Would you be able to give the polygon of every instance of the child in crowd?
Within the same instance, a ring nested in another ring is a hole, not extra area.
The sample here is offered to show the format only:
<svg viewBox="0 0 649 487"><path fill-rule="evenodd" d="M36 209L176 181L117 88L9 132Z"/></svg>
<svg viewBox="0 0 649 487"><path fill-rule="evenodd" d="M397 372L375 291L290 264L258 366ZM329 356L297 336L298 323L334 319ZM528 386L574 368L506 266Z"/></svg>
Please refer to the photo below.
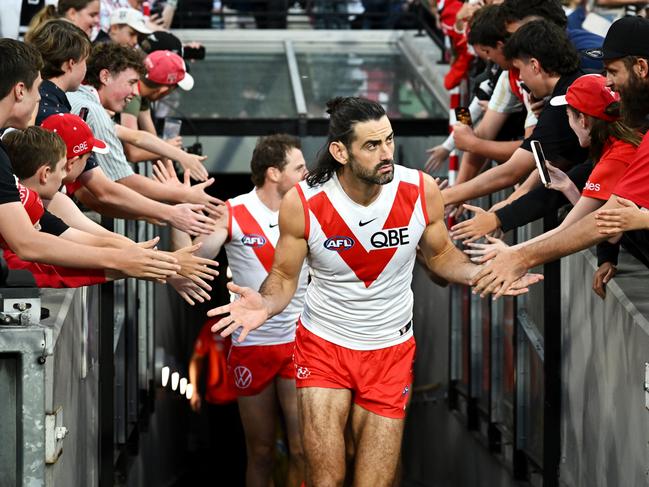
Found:
<svg viewBox="0 0 649 487"><path fill-rule="evenodd" d="M34 225L38 227L47 226L49 231L64 239L97 247L126 248L136 244L127 238L109 231L84 216L69 198L58 191L64 181L73 182L85 165L85 161L92 151L107 151L106 143L93 137L92 130L78 117L71 114L56 114L45 120L43 126L11 131L3 137L3 142L12 162L14 172L19 179L21 199ZM125 276L121 272L85 269L72 269L29 262L20 259L5 245L4 254L10 268L31 270L39 287L75 287L100 283ZM193 246L174 253L181 266L180 275L190 279L210 279L218 272L206 266L216 263L191 255L199 247ZM45 207L62 219L53 216L43 219ZM142 245L152 248L158 241L154 239Z"/></svg>

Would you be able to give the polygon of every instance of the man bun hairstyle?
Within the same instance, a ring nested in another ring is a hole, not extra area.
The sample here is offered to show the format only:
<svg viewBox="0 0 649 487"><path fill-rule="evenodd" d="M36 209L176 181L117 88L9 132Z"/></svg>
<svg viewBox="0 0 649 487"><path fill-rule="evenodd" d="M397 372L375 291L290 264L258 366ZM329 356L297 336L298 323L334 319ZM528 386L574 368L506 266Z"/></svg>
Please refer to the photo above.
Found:
<svg viewBox="0 0 649 487"><path fill-rule="evenodd" d="M341 142L349 151L354 140L354 130L355 124L380 119L386 115L384 108L378 103L364 98L356 97L337 97L327 101L327 112L330 116L327 142L318 153L315 169L309 172L306 180L309 186L315 186L324 183L330 179L335 171L342 166L329 152L329 145L333 142Z"/></svg>
<svg viewBox="0 0 649 487"><path fill-rule="evenodd" d="M43 61L39 52L31 46L15 40L3 37L0 41L0 64L2 71L0 78L0 99L5 98L17 83L23 82L28 89L31 89L43 66Z"/></svg>
<svg viewBox="0 0 649 487"><path fill-rule="evenodd" d="M146 73L143 61L143 55L138 51L130 47L121 46L113 42L109 43L101 43L94 46L87 62L87 71L85 81L97 89L101 88L100 74L103 69L107 69L112 74L116 75L130 68L134 69L138 73L139 77L143 77Z"/></svg>
<svg viewBox="0 0 649 487"><path fill-rule="evenodd" d="M289 151L294 148L301 149L301 143L299 138L286 134L275 134L258 138L251 160L251 178L253 183L257 188L264 185L267 168L274 167L282 171L287 163L287 156Z"/></svg>
<svg viewBox="0 0 649 487"><path fill-rule="evenodd" d="M511 37L505 45L504 52L508 59L519 59L527 62L532 58L537 59L543 70L552 75L567 75L575 72L579 67L579 55L567 36L564 29L546 20L535 20L521 26Z"/></svg>
<svg viewBox="0 0 649 487"><path fill-rule="evenodd" d="M78 62L90 55L92 45L84 31L67 20L59 19L54 19L42 23L25 37L25 42L31 45L42 54L44 65L41 71L43 79L49 79L63 75L62 65L71 59Z"/></svg>

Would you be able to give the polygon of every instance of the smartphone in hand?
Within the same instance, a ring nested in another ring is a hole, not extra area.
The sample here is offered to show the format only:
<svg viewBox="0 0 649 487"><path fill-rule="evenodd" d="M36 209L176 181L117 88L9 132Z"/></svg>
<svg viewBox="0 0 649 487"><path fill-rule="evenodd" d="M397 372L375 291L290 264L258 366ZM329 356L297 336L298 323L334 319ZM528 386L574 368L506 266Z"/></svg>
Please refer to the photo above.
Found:
<svg viewBox="0 0 649 487"><path fill-rule="evenodd" d="M531 143L532 152L535 160L536 166L540 176L541 180L545 187L547 187L551 184L551 180L549 172L546 165L546 160L542 148L541 143L537 140L532 140Z"/></svg>
<svg viewBox="0 0 649 487"><path fill-rule="evenodd" d="M461 106L454 109L456 118L457 121L468 126L472 126L472 120L470 111L468 107Z"/></svg>

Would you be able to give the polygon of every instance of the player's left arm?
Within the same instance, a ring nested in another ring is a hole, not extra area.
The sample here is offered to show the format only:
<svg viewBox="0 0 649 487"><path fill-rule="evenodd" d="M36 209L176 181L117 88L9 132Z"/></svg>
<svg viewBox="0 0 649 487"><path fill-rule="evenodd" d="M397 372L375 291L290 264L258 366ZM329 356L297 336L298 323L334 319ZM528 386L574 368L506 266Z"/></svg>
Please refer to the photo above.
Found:
<svg viewBox="0 0 649 487"><path fill-rule="evenodd" d="M444 209L442 195L433 178L424 174L424 188L426 209L429 217L429 223L424 232L419 243L421 255L428 269L435 275L447 281L462 284L469 285L473 276L478 272L479 267L471 262L466 255L453 245L448 233L444 220Z"/></svg>

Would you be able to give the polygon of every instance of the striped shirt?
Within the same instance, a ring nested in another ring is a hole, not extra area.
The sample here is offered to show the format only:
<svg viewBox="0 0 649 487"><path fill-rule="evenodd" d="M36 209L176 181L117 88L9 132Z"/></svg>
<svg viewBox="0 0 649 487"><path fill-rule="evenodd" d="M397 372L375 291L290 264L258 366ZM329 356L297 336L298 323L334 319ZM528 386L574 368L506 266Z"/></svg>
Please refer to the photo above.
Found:
<svg viewBox="0 0 649 487"><path fill-rule="evenodd" d="M126 158L122 144L115 132L115 124L106 111L100 103L97 91L91 86L83 85L75 92L68 92L67 96L72 108L72 113L78 114L82 107L88 107L88 115L86 121L92 130L95 137L105 141L109 149L107 154L94 153L100 167L111 180L116 181L135 174Z"/></svg>
<svg viewBox="0 0 649 487"><path fill-rule="evenodd" d="M532 127L536 125L537 119L533 112L519 100L513 92L510 85L508 71L503 71L498 79L491 98L489 102L488 108L499 113L513 113L521 111L523 109L527 109L527 114L524 126L526 128Z"/></svg>

